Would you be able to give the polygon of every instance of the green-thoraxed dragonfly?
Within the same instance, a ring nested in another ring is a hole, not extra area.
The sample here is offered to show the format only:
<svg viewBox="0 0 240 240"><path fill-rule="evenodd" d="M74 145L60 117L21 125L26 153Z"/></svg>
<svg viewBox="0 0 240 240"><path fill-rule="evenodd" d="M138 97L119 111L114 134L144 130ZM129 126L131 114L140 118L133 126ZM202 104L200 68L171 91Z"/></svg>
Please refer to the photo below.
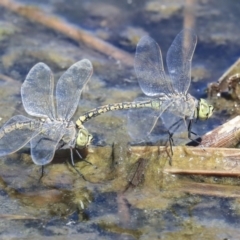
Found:
<svg viewBox="0 0 240 240"><path fill-rule="evenodd" d="M57 83L56 90L56 101L57 111L55 111L54 98L54 80L53 75L49 67L43 63L39 63L32 67L21 87L21 93L22 101L25 111L30 115L36 117L36 119L30 118L20 115L14 116L4 124L0 130L0 156L7 155L17 151L30 141L31 154L33 162L38 165L45 165L52 161L56 150L60 148L70 148L72 157L72 149L76 146L82 147L87 146L90 142L92 137L82 125L77 133L76 125L70 120L77 109L82 89L85 85L92 74L93 69L90 60L84 59L72 65L60 78Z"/></svg>

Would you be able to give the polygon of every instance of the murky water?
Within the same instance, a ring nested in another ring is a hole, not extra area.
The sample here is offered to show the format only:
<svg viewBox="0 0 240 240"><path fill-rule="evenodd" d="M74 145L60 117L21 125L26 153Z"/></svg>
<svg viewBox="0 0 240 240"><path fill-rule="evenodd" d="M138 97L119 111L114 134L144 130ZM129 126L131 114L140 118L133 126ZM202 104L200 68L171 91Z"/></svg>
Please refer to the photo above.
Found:
<svg viewBox="0 0 240 240"><path fill-rule="evenodd" d="M27 148L1 159L0 166L0 233L2 239L31 238L51 237L55 239L169 239L239 239L238 223L240 216L239 199L187 193L178 189L179 183L186 180L163 172L164 165L169 163L164 152L160 162L158 153L151 153L147 161L139 154L133 158L127 144L130 140L126 130L127 111L119 111L103 115L88 122L86 126L94 136L93 145L107 145L107 148L91 148L80 153L95 165L90 165L85 162L76 160L76 166L84 175L88 181L84 181L68 163L70 151L58 151L52 164L46 166L44 177L38 182L42 170L33 164ZM134 56L136 44L141 36L149 33L161 46L164 60L167 50L176 34L184 28L193 28L198 36L198 42L192 64L192 83L189 93L198 98L206 98L206 84L217 80L224 72L240 55L240 31L238 31L240 18L240 4L233 1L190 1L139 1L131 0L121 1L107 0L76 1L50 0L40 4L39 1L18 1L25 5L34 4L45 12L59 17L68 23L86 30ZM105 104L126 101L131 101L142 94L132 66L125 64L63 34L29 20L4 8L0 6L0 52L1 56L0 67L0 111L1 125L16 113L25 115L20 96L20 87L31 67L41 61L49 65L54 73L56 80L73 63L83 58L87 58L92 61L94 69L93 76L82 93L75 119L81 114L95 107ZM194 131L200 135L226 121L231 115L231 111L222 106L210 120L196 124ZM190 177L187 181L205 182L205 179L195 179ZM213 179L217 184L219 179Z"/></svg>

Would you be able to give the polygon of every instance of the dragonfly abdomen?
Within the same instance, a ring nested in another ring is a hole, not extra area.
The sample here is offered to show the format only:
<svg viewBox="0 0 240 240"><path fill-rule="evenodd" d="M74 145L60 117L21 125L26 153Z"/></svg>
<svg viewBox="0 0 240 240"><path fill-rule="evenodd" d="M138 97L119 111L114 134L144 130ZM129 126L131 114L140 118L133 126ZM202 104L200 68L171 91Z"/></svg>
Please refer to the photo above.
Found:
<svg viewBox="0 0 240 240"><path fill-rule="evenodd" d="M25 122L15 122L2 128L0 131L0 140L4 135L5 137L5 134L9 133L17 129L28 129L32 130L39 129L43 124L42 122L38 121L29 121Z"/></svg>
<svg viewBox="0 0 240 240"><path fill-rule="evenodd" d="M161 104L161 101L155 100L149 100L145 101L127 102L118 103L114 104L110 104L99 107L96 108L90 111L79 117L77 121L76 122L77 126L79 127L84 123L92 118L93 118L104 113L111 111L122 110L126 109L143 108L152 108L159 109Z"/></svg>

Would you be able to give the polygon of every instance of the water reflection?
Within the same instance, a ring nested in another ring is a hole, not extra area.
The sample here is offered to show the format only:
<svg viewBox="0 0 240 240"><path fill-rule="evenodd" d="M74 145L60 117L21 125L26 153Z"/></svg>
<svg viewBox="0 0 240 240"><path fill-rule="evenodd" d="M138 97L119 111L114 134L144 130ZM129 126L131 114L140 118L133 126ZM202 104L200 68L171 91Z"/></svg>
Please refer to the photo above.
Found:
<svg viewBox="0 0 240 240"><path fill-rule="evenodd" d="M98 169L94 169L82 162L76 164L84 172L89 181L83 182L65 162L49 165L46 169L46 176L39 185L35 176L39 176L39 169L32 164L28 154L18 154L1 160L1 189L0 193L1 209L1 223L0 227L2 236L24 237L29 236L74 236L89 239L111 239L115 237L130 239L154 239L158 238L171 239L184 239L188 236L194 238L211 239L238 238L239 234L236 224L239 218L239 204L237 198L213 197L190 194L178 191L170 182L178 183L176 175L163 174L164 159L159 162L158 155L151 155L154 164L147 164L143 169L144 174L139 174L139 181L134 181L134 186L123 193L131 178L133 169L137 169L133 162L124 160L128 152L124 146L113 158L111 147L103 153L97 152L94 164L98 165ZM195 82L190 89L191 94L198 98L207 96L204 91L208 82L215 81L239 55L239 34L238 29L240 4L223 1L144 1L93 1L69 1L46 1L40 4L36 1L18 1L25 4L36 4L50 14L54 14L64 19L69 24L73 24L91 32L96 36L133 55L135 40L148 32L163 48L163 60L173 37L187 24L195 26L199 41L194 60L193 70ZM4 122L13 115L22 113L19 91L20 85L31 66L40 61L46 62L57 73L56 79L65 71L68 66L82 58L89 58L93 63L95 72L88 89L83 92L83 99L76 115L103 104L132 100L139 96L140 92L132 66L128 66L88 47L84 44L51 29L40 25L0 7L1 14L0 51L2 61L0 65L2 75L12 78L13 82L1 77L0 116ZM95 143L111 143L117 139L120 143L128 141L125 126L126 112L107 114L89 123L87 127L95 136ZM217 123L214 118L208 125L198 125L200 131L205 132ZM225 193L238 192L238 188L229 188ZM194 183L206 180L190 177ZM194 69L204 69L204 76ZM226 115L221 118L222 123L230 115ZM199 185L192 185L194 190L199 190ZM187 3L191 11L186 13ZM185 189L191 188L189 183L185 185ZM61 154L64 161L68 158ZM140 159L136 156L135 163Z"/></svg>

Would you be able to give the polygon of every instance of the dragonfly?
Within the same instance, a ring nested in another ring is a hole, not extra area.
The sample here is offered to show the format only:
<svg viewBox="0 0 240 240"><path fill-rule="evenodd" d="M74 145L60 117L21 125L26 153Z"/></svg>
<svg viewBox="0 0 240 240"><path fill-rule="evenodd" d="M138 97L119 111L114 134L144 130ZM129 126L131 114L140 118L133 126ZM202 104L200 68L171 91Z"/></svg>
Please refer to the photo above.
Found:
<svg viewBox="0 0 240 240"><path fill-rule="evenodd" d="M137 45L134 65L139 84L142 91L146 96L143 100L154 101L159 100L159 108L143 109L137 112L129 111L128 118L128 126L129 132L132 138L147 138L155 142L159 137L159 133L156 129L162 128L168 133L170 138L176 131L183 131L183 126L187 126L188 138L194 141L191 137L192 131L192 124L195 119L206 120L212 116L214 108L212 105L208 104L206 100L202 99L198 100L188 92L191 81L191 66L193 54L197 43L197 36L191 29L184 29L176 36L169 49L166 56L166 60L168 71L168 75L165 73L161 50L158 44L150 36L143 36Z"/></svg>
<svg viewBox="0 0 240 240"><path fill-rule="evenodd" d="M5 123L0 130L0 156L4 156L16 152L30 142L31 156L34 163L38 165L45 165L51 162L57 149L64 148L70 148L72 163L74 166L72 149L75 149L76 146L81 148L89 145L93 137L84 126L80 126L78 130L71 119L77 108L82 90L92 75L93 69L91 62L86 58L72 65L59 79L56 86L56 108L55 110L54 91L54 78L51 69L44 63L38 63L32 67L21 87L21 96L23 105L26 112L36 118L31 118L21 115L14 116Z"/></svg>
<svg viewBox="0 0 240 240"><path fill-rule="evenodd" d="M188 135L191 140L191 132L192 121L195 119L205 120L211 117L214 109L213 106L208 104L206 100L202 99L198 100L188 93L189 88L191 81L191 63L197 40L196 36L192 30L184 29L178 34L167 52L167 63L169 76L166 74L164 69L161 50L157 43L151 37L147 36L141 38L136 48L135 61L134 66L140 88L147 97L138 99L133 102L127 102L104 105L91 110L78 118L76 125L80 127L87 121L94 117L110 111L129 109L128 120L128 129L130 136L134 139L144 139L147 137L152 140L159 138L159 133L153 131L157 124L158 120L162 118L164 123L165 127L170 135L169 128L175 125L179 120L189 120L188 129ZM176 130L182 129L176 124Z"/></svg>

